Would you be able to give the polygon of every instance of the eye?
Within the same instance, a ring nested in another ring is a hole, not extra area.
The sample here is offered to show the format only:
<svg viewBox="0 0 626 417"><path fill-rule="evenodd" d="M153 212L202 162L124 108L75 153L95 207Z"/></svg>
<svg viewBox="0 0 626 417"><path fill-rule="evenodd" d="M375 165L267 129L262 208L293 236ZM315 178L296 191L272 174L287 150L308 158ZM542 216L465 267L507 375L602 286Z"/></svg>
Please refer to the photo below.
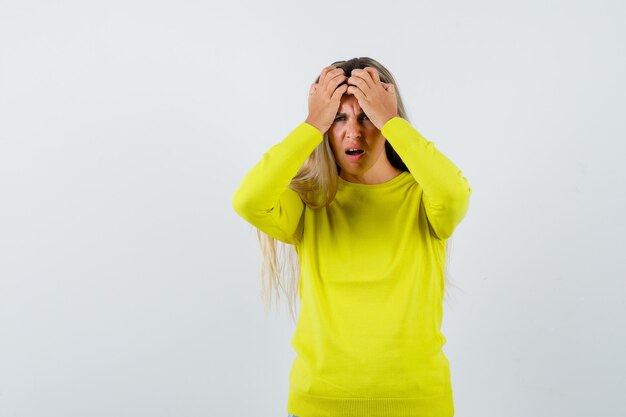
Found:
<svg viewBox="0 0 626 417"><path fill-rule="evenodd" d="M335 121L344 120L345 120L345 117L342 115L338 115L337 117L336 115Z"/></svg>
<svg viewBox="0 0 626 417"><path fill-rule="evenodd" d="M369 120L368 116L364 114L360 117L364 120Z"/></svg>

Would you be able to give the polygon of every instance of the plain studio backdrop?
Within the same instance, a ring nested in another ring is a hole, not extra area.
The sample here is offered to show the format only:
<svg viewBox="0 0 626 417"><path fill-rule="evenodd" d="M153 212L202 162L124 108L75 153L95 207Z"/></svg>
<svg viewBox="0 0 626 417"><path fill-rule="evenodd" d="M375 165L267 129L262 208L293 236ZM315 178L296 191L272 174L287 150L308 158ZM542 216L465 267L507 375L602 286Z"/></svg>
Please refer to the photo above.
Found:
<svg viewBox="0 0 626 417"><path fill-rule="evenodd" d="M265 317L260 296L260 254L255 229L234 213L230 198L245 174L267 151L307 117L307 91L323 67L336 60L369 55L386 65L395 75L413 125L464 172L473 190L469 210L450 241L450 295L444 306L444 351L450 360L456 417L626 416L625 260L626 114L626 7L621 1L325 2L97 1L0 1L0 417L287 416L288 375L295 353L289 344L295 327L284 305Z"/></svg>

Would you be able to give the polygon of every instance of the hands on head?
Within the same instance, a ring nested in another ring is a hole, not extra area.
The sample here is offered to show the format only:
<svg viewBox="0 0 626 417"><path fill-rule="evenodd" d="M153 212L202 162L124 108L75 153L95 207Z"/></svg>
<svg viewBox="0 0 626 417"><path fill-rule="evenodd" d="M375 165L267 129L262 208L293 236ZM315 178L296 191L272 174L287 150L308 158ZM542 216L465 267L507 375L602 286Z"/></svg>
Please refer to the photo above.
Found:
<svg viewBox="0 0 626 417"><path fill-rule="evenodd" d="M323 69L320 75L318 83L313 83L310 88L308 101L309 113L306 122L317 128L323 133L327 132L334 121L343 94L350 94L356 97L360 106L377 129L381 130L383 125L391 118L398 116L397 107L397 98L393 84L381 82L377 70L371 66L363 69L354 69L348 79L342 68L337 68L331 65Z"/></svg>

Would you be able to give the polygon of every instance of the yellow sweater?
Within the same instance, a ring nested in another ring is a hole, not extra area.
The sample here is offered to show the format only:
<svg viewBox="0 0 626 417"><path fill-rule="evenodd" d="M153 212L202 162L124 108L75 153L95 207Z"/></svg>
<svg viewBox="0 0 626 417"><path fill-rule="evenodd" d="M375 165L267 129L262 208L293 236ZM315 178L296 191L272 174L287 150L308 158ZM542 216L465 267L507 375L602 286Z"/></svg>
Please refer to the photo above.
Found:
<svg viewBox="0 0 626 417"><path fill-rule="evenodd" d="M323 140L322 132L311 125L302 122L281 142L271 147L244 178L233 196L233 207L238 214L254 226L281 241L295 245L301 265L299 288L300 311L292 345L297 355L291 368L288 412L299 417L452 417L454 410L448 359L441 350L446 340L441 332L443 291L444 287L445 243L467 212L471 189L462 172L404 119L396 116L383 126L382 132L409 169L385 183L372 185L348 182L340 177L336 197L329 206L321 209L310 209L288 185L306 159Z"/></svg>

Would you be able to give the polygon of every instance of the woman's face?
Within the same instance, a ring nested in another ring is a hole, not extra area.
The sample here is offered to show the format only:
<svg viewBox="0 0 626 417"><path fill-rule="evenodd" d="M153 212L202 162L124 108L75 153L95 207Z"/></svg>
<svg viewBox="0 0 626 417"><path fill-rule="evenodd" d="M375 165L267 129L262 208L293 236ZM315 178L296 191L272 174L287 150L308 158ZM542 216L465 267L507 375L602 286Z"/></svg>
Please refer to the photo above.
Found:
<svg viewBox="0 0 626 417"><path fill-rule="evenodd" d="M357 182L368 182L365 180L375 178L387 171L391 166L386 156L384 144L386 140L381 133L367 117L361 108L356 97L350 94L344 94L341 99L340 105L335 119L329 130L330 145L336 160L341 169L340 176L348 181ZM352 148L362 150L355 152L347 151ZM367 171L367 175L363 176Z"/></svg>

